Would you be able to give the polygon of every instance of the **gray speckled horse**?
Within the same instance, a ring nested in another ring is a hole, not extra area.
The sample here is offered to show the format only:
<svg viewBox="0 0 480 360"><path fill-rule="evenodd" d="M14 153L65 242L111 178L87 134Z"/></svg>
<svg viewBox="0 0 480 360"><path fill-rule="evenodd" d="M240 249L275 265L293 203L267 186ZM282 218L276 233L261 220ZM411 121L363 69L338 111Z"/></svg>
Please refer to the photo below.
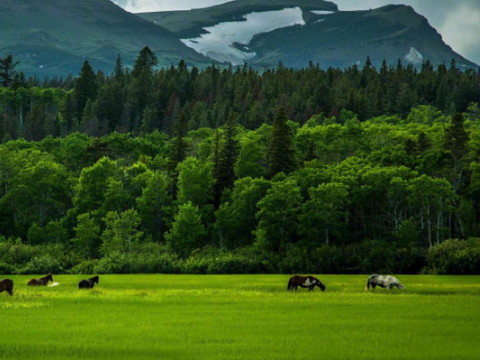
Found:
<svg viewBox="0 0 480 360"><path fill-rule="evenodd" d="M366 290L370 290L370 285L374 290L376 286L379 286L383 288L392 289L393 287L397 287L399 289L404 289L404 287L396 277L389 275L381 275L376 274L372 275L368 278L366 286Z"/></svg>

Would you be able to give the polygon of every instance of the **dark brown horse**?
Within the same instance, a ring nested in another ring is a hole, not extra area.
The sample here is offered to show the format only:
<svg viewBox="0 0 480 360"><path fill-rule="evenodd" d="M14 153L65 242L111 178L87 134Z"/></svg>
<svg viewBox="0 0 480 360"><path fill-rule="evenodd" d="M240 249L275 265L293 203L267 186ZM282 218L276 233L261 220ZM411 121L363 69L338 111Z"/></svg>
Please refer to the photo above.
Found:
<svg viewBox="0 0 480 360"><path fill-rule="evenodd" d="M96 276L86 280L85 279L80 281L79 284L79 289L86 289L93 288L95 283L98 284L99 282L99 276Z"/></svg>
<svg viewBox="0 0 480 360"><path fill-rule="evenodd" d="M315 286L318 286L322 291L326 291L326 286L319 280L316 278L312 276L292 276L289 280L287 289L290 290L297 290L298 286L305 288L308 288L310 292L311 291L313 290Z"/></svg>
<svg viewBox="0 0 480 360"><path fill-rule="evenodd" d="M31 279L28 283L27 285L30 286L46 286L50 280L51 281L53 282L53 278L51 273L50 273L45 276L41 278L37 279Z"/></svg>
<svg viewBox="0 0 480 360"><path fill-rule="evenodd" d="M4 291L5 291L10 295L12 296L13 294L13 290L14 282L10 279L2 279L4 280L0 280L0 293Z"/></svg>

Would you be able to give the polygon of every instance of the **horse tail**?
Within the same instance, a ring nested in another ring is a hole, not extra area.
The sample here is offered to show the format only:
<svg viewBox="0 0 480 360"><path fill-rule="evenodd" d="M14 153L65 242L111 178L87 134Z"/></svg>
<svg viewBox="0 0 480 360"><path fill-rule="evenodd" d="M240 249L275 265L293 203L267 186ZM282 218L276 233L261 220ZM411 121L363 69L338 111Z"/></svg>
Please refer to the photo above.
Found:
<svg viewBox="0 0 480 360"><path fill-rule="evenodd" d="M370 282L370 278L368 278L367 283L365 287L365 289L367 292L370 288L370 284L371 286Z"/></svg>
<svg viewBox="0 0 480 360"><path fill-rule="evenodd" d="M288 290L292 289L293 285L292 282L293 284L292 278L290 278L288 283L287 290Z"/></svg>

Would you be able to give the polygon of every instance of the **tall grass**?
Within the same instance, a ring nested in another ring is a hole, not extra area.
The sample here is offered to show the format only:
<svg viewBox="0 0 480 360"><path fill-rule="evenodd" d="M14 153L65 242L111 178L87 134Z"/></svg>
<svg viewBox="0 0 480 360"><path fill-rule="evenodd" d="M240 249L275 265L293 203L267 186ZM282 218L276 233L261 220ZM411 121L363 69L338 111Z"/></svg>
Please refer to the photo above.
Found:
<svg viewBox="0 0 480 360"><path fill-rule="evenodd" d="M478 326L480 319L480 277L401 276L406 289L363 291L367 276L318 276L327 286L327 292L299 290L291 293L286 290L288 276L276 275L204 276L178 275L106 275L100 277L100 284L92 290L78 290L77 285L82 276L53 276L59 287L30 288L25 285L30 276L11 276L15 282L14 297L0 293L0 359L258 359L479 359Z"/></svg>

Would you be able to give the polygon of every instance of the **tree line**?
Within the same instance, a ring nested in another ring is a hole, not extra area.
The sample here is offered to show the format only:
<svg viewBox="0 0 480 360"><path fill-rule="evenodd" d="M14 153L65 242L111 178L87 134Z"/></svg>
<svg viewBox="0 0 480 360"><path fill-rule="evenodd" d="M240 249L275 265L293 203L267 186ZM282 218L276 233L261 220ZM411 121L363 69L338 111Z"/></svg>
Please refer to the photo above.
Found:
<svg viewBox="0 0 480 360"><path fill-rule="evenodd" d="M239 125L253 130L265 123L271 124L275 110L280 104L284 107L290 120L302 125L314 115L321 113L341 121L341 110L353 111L361 121L377 116L397 114L405 118L412 107L430 104L446 114L466 111L470 103L477 102L480 97L480 71L469 69L462 71L454 62L434 68L427 60L420 69L400 63L390 67L385 61L380 69L375 69L368 58L362 68L355 65L344 70L332 68L324 69L314 63L299 71L281 66L260 72L247 67L221 67L213 65L202 70L188 66L182 60L177 66L156 70L156 55L147 47L141 51L132 69L125 68L119 56L112 74L96 73L87 60L76 78L41 80L34 77L28 79L22 74L15 71L16 61L10 56L0 60L0 122L0 140L23 138L30 140L40 140L49 135L62 136L78 131L93 136L104 136L114 131L141 135L157 130L173 135L176 122L186 119L184 126L189 130L205 127L217 128L227 123L229 117L235 117Z"/></svg>
<svg viewBox="0 0 480 360"><path fill-rule="evenodd" d="M221 70L213 66L200 72L181 65L164 70L154 70L155 57L150 53L140 58L131 72L125 70L118 59L115 73L107 77L84 70L70 87L0 87L0 100L26 90L28 101L24 101L23 127L5 135L0 149L0 272L32 272L54 267L59 271L100 272L162 271L169 272L417 272L426 267L437 272L477 273L480 265L478 234L480 229L480 111L476 103L454 102L455 87L449 87L449 108L441 110L418 97L407 112L379 110L379 114L361 115L344 105L325 111L314 107L308 118L303 107L309 98L301 95L306 87L315 92L331 76L331 82L319 96L327 103L334 92L341 100L345 95L337 83L351 79L355 69L324 71L314 65L301 71L280 68L259 73L246 68ZM461 91L474 90L480 76L472 71L461 72L452 66L442 75L440 68L430 73L437 80L444 76L454 83L471 80ZM351 93L360 93L383 75L367 65L358 73L359 84L351 83ZM387 68L388 75L418 86L422 73L410 67ZM124 94L115 110L118 116L100 112L106 92ZM2 101L4 125L12 118L20 120L17 100L7 104ZM261 119L258 123L247 121L256 101ZM44 132L37 138L28 138L29 121L33 121L32 136L37 136L36 127ZM364 97L370 103L383 104L378 95ZM84 90L94 85L97 96L90 98ZM139 83L152 85L140 95ZM154 102L161 97L166 98L166 108ZM172 90L175 95L172 111L168 111ZM475 91L469 92L470 100L480 100ZM368 73L365 89L361 79ZM111 122L99 115L112 115ZM298 98L298 108L291 102ZM15 134L25 139L13 139Z"/></svg>

